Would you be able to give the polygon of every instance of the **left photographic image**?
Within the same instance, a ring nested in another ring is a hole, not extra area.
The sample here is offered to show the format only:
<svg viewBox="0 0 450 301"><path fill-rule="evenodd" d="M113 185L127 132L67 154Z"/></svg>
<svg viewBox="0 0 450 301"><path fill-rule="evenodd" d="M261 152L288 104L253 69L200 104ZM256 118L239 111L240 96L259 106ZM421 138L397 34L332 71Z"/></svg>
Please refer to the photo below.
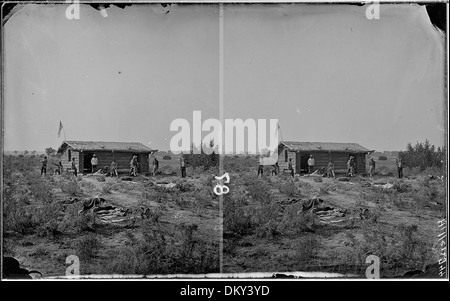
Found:
<svg viewBox="0 0 450 301"><path fill-rule="evenodd" d="M222 239L219 198L214 192L215 177L219 172L219 154L213 150L205 153L204 146L214 150L214 140L210 139L206 145L194 145L196 127L194 117L218 118L219 114L219 18L218 5L71 3L56 4L5 4L2 9L3 63L2 119L3 127L2 189L3 193L2 242L3 259L2 279L61 278L160 278L171 277L204 278L220 272L220 248Z"/></svg>

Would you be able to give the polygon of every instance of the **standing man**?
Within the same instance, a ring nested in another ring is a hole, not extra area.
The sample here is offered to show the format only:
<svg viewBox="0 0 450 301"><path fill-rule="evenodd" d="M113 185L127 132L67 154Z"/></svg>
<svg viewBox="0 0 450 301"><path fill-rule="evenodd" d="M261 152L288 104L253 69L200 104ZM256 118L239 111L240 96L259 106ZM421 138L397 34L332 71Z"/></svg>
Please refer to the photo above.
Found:
<svg viewBox="0 0 450 301"><path fill-rule="evenodd" d="M335 178L334 165L331 159L330 160L327 166L327 176L329 179L332 175L333 178Z"/></svg>
<svg viewBox="0 0 450 301"><path fill-rule="evenodd" d="M91 159L91 172L93 173L97 171L98 159L96 155L97 154L93 154L93 157Z"/></svg>
<svg viewBox="0 0 450 301"><path fill-rule="evenodd" d="M373 158L372 156L369 162L369 175L372 179L373 176L373 173L375 169L375 160L374 162Z"/></svg>
<svg viewBox="0 0 450 301"><path fill-rule="evenodd" d="M111 177L118 177L117 164L115 161L115 160L114 158L110 166L110 173Z"/></svg>
<svg viewBox="0 0 450 301"><path fill-rule="evenodd" d="M159 166L159 162L156 157L154 157L153 164L153 177L155 177L157 170L158 172Z"/></svg>
<svg viewBox="0 0 450 301"><path fill-rule="evenodd" d="M77 176L77 170L75 161L75 157L73 157L72 160L71 165L73 172L75 176L76 178Z"/></svg>
<svg viewBox="0 0 450 301"><path fill-rule="evenodd" d="M272 169L271 175L278 175L279 173L279 166L277 161L273 166L272 164L273 171Z"/></svg>
<svg viewBox="0 0 450 301"><path fill-rule="evenodd" d="M311 174L314 170L315 160L313 156L311 154L307 162L308 164L308 173Z"/></svg>
<svg viewBox="0 0 450 301"><path fill-rule="evenodd" d="M292 162L292 158L289 158L288 165L288 169L292 177L294 177L294 171Z"/></svg>
<svg viewBox="0 0 450 301"><path fill-rule="evenodd" d="M403 158L399 157L396 159L396 163L398 174L398 178L402 178L403 176Z"/></svg>
<svg viewBox="0 0 450 301"><path fill-rule="evenodd" d="M350 177L354 177L354 170L355 166L354 157L352 156L351 155L347 163L348 173L348 174Z"/></svg>
<svg viewBox="0 0 450 301"><path fill-rule="evenodd" d="M131 172L131 176L132 176L136 177L137 175L137 166L138 168L137 156L135 155L134 154L130 163Z"/></svg>
<svg viewBox="0 0 450 301"><path fill-rule="evenodd" d="M186 176L186 171L185 160L183 156L181 156L180 159L181 176L183 178L187 177Z"/></svg>
<svg viewBox="0 0 450 301"><path fill-rule="evenodd" d="M259 157L258 162L258 170L257 177L259 177L260 173L262 178L263 174L263 168L262 161L262 157Z"/></svg>
<svg viewBox="0 0 450 301"><path fill-rule="evenodd" d="M44 159L40 162L42 163L41 170L41 176L44 175L45 177L46 173L48 160L47 161L47 156L44 156Z"/></svg>

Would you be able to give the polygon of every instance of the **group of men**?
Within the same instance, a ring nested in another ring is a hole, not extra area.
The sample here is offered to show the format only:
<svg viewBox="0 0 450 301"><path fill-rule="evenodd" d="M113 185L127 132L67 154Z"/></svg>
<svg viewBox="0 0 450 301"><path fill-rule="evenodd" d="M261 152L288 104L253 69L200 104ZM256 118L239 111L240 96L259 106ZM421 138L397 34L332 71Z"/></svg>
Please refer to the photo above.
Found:
<svg viewBox="0 0 450 301"><path fill-rule="evenodd" d="M44 156L43 160L40 161L42 165L41 166L41 176L46 176L47 170L48 160L47 156ZM61 161L57 164L54 163L52 164L56 166L54 173L57 174L61 175L63 172L63 166Z"/></svg>
<svg viewBox="0 0 450 301"><path fill-rule="evenodd" d="M129 175L134 177L138 176L139 166L140 163L138 161L137 155L133 155L131 160L130 163L130 171ZM112 162L110 165L109 170L109 174L113 177L118 177L117 163L116 162L114 158ZM158 160L155 156L153 159L152 175L155 176L157 173L159 169L159 162ZM98 159L96 155L94 154L91 160L92 172L93 173L97 171Z"/></svg>
<svg viewBox="0 0 450 301"><path fill-rule="evenodd" d="M134 177L138 176L139 166L140 163L138 161L137 155L133 155L131 160L130 163L130 171L129 175ZM117 167L118 167L116 162L114 158L109 167L109 172L110 176L114 177L118 177L118 171ZM159 162L156 157L154 157L153 162L152 175L155 176L159 168ZM92 159L91 160L92 169L92 173L96 172L98 161L98 160L95 154L94 154Z"/></svg>
<svg viewBox="0 0 450 301"><path fill-rule="evenodd" d="M354 156L350 156L347 162L347 176L354 177L356 172L356 164ZM326 173L327 177L336 178L333 162L331 158L326 167ZM403 177L403 160L400 156L396 160L396 165L399 179ZM313 156L314 155L310 155L307 162L308 168L308 174L314 173L315 160ZM373 158L370 158L369 163L369 177L372 178L375 170L375 162ZM288 161L287 168L291 176L294 177L294 169L293 165L292 158L289 158ZM272 167L273 169L271 173L273 175L279 175L279 166L277 161ZM262 159L260 158L258 166L258 172L257 176L263 175L263 168Z"/></svg>
<svg viewBox="0 0 450 301"><path fill-rule="evenodd" d="M347 162L347 174L350 178L355 176L356 165L354 156L351 156ZM138 160L136 155L133 155L130 165L130 176L138 176ZM335 178L334 164L331 158L326 167L326 176ZM403 159L398 156L396 163L398 178L403 178ZM113 177L118 177L117 163L114 158L109 167L109 174ZM186 178L186 163L184 158L182 155L179 160L182 178ZM312 174L314 172L315 160L311 154L307 162L308 166L308 174ZM93 173L97 171L98 161L96 154L93 154L91 161L91 172ZM46 175L48 160L46 155L41 162L42 163L41 170L41 176ZM369 177L373 177L375 169L375 162L372 157L369 162ZM152 175L155 176L159 169L159 162L155 156L153 162ZM294 177L294 166L293 168L292 158L289 158L287 168L291 176ZM278 175L280 172L280 168L277 161L272 167L271 175ZM77 176L77 168L75 158L72 158L71 163L71 168L75 176ZM263 169L262 158L260 158L258 166L258 177L263 175ZM61 161L59 164L53 164L57 166L55 173L62 174L63 168Z"/></svg>

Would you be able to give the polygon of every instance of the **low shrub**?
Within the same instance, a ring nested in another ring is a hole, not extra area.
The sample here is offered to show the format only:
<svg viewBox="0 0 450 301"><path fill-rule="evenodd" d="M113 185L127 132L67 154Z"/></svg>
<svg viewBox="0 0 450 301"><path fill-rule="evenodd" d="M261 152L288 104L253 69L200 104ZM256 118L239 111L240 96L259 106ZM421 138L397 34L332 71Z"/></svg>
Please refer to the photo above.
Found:
<svg viewBox="0 0 450 301"><path fill-rule="evenodd" d="M101 245L101 240L95 235L91 234L86 236L85 236L80 239L75 243L75 247L76 253L79 256L80 260L90 261L91 260L97 257L98 251L100 250L102 243Z"/></svg>
<svg viewBox="0 0 450 301"><path fill-rule="evenodd" d="M129 275L136 274L137 270L139 270L139 259L137 253L135 249L131 247L122 247L117 250L111 250L108 255L109 259L105 268L105 273L110 274Z"/></svg>
<svg viewBox="0 0 450 301"><path fill-rule="evenodd" d="M297 260L298 261L302 263L307 263L316 257L321 245L316 235L311 234L307 234L307 235L301 238L294 243L295 256Z"/></svg>
<svg viewBox="0 0 450 301"><path fill-rule="evenodd" d="M68 182L62 182L60 186L62 192L66 193L72 196L76 196L82 193L82 191L78 184L76 180L71 180Z"/></svg>
<svg viewBox="0 0 450 301"><path fill-rule="evenodd" d="M283 218L280 224L279 229L283 234L298 234L306 232L311 232L315 231L316 223L317 219L315 214L309 211L305 212L302 212L302 205L298 203L298 204L291 205L285 208Z"/></svg>
<svg viewBox="0 0 450 301"><path fill-rule="evenodd" d="M280 230L279 232L278 228L280 224L280 223L274 220L269 220L268 222L261 225L257 228L256 232L256 236L262 238L267 237L272 238L280 234Z"/></svg>
<svg viewBox="0 0 450 301"><path fill-rule="evenodd" d="M111 183L105 183L102 187L102 192L106 194L110 194L112 190L113 186L113 184Z"/></svg>
<svg viewBox="0 0 450 301"><path fill-rule="evenodd" d="M59 225L58 230L65 233L78 233L76 234L82 233L86 231L91 231L95 229L95 217L92 212L78 213L80 205L78 204L72 204L66 207L65 214L60 224Z"/></svg>
<svg viewBox="0 0 450 301"><path fill-rule="evenodd" d="M298 189L293 180L287 180L289 181L280 183L279 188L280 192L290 197L296 196L298 193Z"/></svg>
<svg viewBox="0 0 450 301"><path fill-rule="evenodd" d="M223 213L224 219L223 223L225 231L234 233L239 235L243 235L249 233L252 227L251 222L251 217L245 209L246 203L245 199L241 197L237 197L225 195L223 209Z"/></svg>
<svg viewBox="0 0 450 301"><path fill-rule="evenodd" d="M34 252L30 254L31 256L36 257L47 257L49 254L50 253L49 250L42 246L38 246L34 251Z"/></svg>

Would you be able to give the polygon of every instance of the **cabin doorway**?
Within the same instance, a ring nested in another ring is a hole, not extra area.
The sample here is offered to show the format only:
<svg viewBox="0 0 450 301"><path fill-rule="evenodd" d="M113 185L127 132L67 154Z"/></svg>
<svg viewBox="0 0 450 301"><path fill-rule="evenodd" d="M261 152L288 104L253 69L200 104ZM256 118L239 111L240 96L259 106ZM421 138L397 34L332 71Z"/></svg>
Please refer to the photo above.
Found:
<svg viewBox="0 0 450 301"><path fill-rule="evenodd" d="M305 172L303 173L308 173L308 160L309 156L308 155L304 155L300 157L300 166L301 171ZM299 155L300 156L300 152Z"/></svg>
<svg viewBox="0 0 450 301"><path fill-rule="evenodd" d="M295 172L296 174L300 174L301 172L301 157L300 153L296 152L295 155Z"/></svg>
<svg viewBox="0 0 450 301"><path fill-rule="evenodd" d="M94 152L83 152L83 173L91 173L92 169L91 162L91 160L93 156Z"/></svg>

